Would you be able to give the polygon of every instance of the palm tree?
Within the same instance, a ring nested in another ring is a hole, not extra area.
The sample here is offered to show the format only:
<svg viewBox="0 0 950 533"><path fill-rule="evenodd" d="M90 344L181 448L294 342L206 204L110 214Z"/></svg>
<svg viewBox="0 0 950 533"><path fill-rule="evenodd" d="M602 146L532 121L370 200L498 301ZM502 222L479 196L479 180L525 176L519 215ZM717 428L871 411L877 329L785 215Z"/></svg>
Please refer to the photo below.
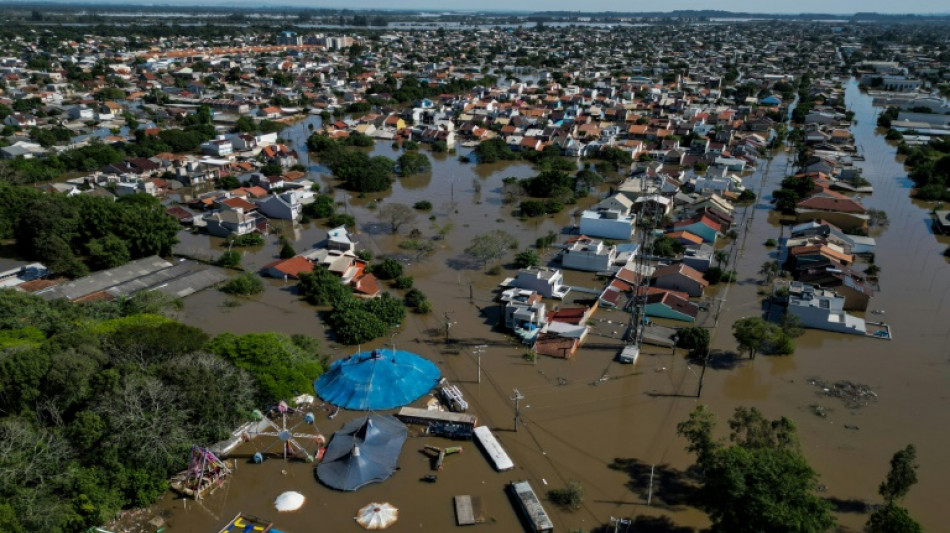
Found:
<svg viewBox="0 0 950 533"><path fill-rule="evenodd" d="M780 272L780 267L778 261L766 261L760 269L759 274L763 275L766 279L766 284L770 284L773 280Z"/></svg>
<svg viewBox="0 0 950 533"><path fill-rule="evenodd" d="M728 251L723 250L719 250L715 252L714 256L717 262L717 267L721 268L723 263L728 259L729 255Z"/></svg>

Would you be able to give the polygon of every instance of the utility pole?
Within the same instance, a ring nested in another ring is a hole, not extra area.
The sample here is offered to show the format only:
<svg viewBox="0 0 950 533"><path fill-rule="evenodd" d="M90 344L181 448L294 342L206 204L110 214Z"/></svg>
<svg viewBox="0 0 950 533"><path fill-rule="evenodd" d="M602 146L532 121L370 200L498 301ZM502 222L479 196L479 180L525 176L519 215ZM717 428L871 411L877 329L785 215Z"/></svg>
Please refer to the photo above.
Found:
<svg viewBox="0 0 950 533"><path fill-rule="evenodd" d="M704 376L706 371L709 354L708 349L703 359L703 366L700 375L699 384L696 397L700 399L703 386Z"/></svg>
<svg viewBox="0 0 950 533"><path fill-rule="evenodd" d="M474 347L474 352L476 356L477 360L477 366L478 370L477 377L477 383L480 384L481 380L481 357L484 350L488 345L479 345Z"/></svg>
<svg viewBox="0 0 950 533"><path fill-rule="evenodd" d="M519 423L520 415L520 404L519 402L525 398L519 391L518 389L514 389L514 396L511 398L515 403L514 430L517 432Z"/></svg>
<svg viewBox="0 0 950 533"><path fill-rule="evenodd" d="M450 328L457 323L450 320L449 312L444 312L445 324L445 340L446 344L448 343L450 338L449 336Z"/></svg>
<svg viewBox="0 0 950 533"><path fill-rule="evenodd" d="M651 470L649 486L648 499L647 505L650 506L651 504L652 498L653 482L654 478L655 464L651 466Z"/></svg>

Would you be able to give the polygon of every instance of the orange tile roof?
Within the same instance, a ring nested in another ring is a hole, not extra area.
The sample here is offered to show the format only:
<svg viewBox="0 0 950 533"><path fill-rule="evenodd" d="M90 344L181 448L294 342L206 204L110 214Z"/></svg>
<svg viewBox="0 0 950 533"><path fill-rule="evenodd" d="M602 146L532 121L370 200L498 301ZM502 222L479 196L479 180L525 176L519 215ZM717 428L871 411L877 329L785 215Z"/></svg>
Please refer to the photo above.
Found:
<svg viewBox="0 0 950 533"><path fill-rule="evenodd" d="M313 271L314 266L312 262L304 257L300 256L296 256L285 260L269 264L266 268L272 268L292 278L298 278L301 273L309 273Z"/></svg>

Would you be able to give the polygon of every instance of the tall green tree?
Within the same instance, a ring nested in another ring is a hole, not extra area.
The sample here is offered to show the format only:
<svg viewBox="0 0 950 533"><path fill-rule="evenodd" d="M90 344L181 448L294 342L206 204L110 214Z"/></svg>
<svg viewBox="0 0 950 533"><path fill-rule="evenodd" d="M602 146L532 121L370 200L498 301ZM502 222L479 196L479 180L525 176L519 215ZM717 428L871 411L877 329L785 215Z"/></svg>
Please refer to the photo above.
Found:
<svg viewBox="0 0 950 533"><path fill-rule="evenodd" d="M823 532L835 525L828 504L816 494L817 474L809 465L798 449L794 426L788 419L768 420L756 409L738 408L729 423L731 444L727 446L714 437L715 418L703 405L691 412L690 419L678 425L677 432L688 440L687 450L695 454L703 475L698 501L713 523L712 532L749 533L773 532L782 533Z"/></svg>
<svg viewBox="0 0 950 533"><path fill-rule="evenodd" d="M879 487L879 492L886 502L891 503L904 498L912 486L918 482L917 475L916 449L914 445L909 444L902 450L895 453L890 462L890 469L885 480Z"/></svg>
<svg viewBox="0 0 950 533"><path fill-rule="evenodd" d="M917 483L917 476L916 447L911 444L894 454L890 462L890 468L885 479L879 487L879 492L885 501L884 505L878 508L871 514L865 527L866 533L920 533L922 529L921 525L911 517L908 511L897 503L907 495L912 486Z"/></svg>

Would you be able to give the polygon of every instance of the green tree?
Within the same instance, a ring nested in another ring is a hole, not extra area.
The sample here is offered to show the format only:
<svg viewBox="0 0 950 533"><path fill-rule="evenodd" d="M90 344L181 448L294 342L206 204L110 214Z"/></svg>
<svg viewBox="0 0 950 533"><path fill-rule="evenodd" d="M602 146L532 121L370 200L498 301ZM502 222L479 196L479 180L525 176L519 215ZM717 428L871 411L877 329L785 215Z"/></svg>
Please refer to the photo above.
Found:
<svg viewBox="0 0 950 533"><path fill-rule="evenodd" d="M228 294L248 296L262 292L264 289L263 281L256 275L250 272L245 272L231 279L227 283L221 287L221 291Z"/></svg>
<svg viewBox="0 0 950 533"><path fill-rule="evenodd" d="M403 274L403 265L393 258L386 258L379 264L374 266L373 273L379 278L385 280L395 279Z"/></svg>
<svg viewBox="0 0 950 533"><path fill-rule="evenodd" d="M431 169L431 162L425 154L417 151L407 151L397 159L396 164L399 169L399 175L403 177L407 177L414 174L426 172Z"/></svg>
<svg viewBox="0 0 950 533"><path fill-rule="evenodd" d="M329 305L333 306L351 296L352 289L341 282L341 279L322 266L316 266L311 273L303 273L299 275L298 294L313 305L325 306Z"/></svg>
<svg viewBox="0 0 950 533"><path fill-rule="evenodd" d="M698 500L711 519L713 532L759 533L764 531L781 533L816 532L826 531L835 524L827 503L815 494L818 476L798 450L794 426L788 419L767 420L755 409L738 408L730 423L732 445L726 446L714 438L715 417L701 405L676 430L688 440L687 450L697 455L697 465L702 469L703 479Z"/></svg>
<svg viewBox="0 0 950 533"><path fill-rule="evenodd" d="M538 266L540 262L540 258L535 250L528 248L516 254L514 259L516 268L526 268L536 266Z"/></svg>
<svg viewBox="0 0 950 533"><path fill-rule="evenodd" d="M280 246L280 259L289 259L297 254L297 250L294 250L294 245L288 240L284 239Z"/></svg>
<svg viewBox="0 0 950 533"><path fill-rule="evenodd" d="M714 452L721 446L713 437L713 432L716 422L715 415L704 405L698 405L690 414L688 420L681 422L677 425L677 434L689 441L686 450L697 455L697 464L704 465L709 463Z"/></svg>
<svg viewBox="0 0 950 533"><path fill-rule="evenodd" d="M795 347L790 334L782 329L782 328L759 317L750 317L737 320L733 325L733 334L739 346L739 353L748 353L753 360L758 353L786 355L794 353Z"/></svg>
<svg viewBox="0 0 950 533"><path fill-rule="evenodd" d="M889 502L878 508L870 515L865 527L865 533L922 533L923 529L921 525L911 517L908 511L902 507L892 502Z"/></svg>
<svg viewBox="0 0 950 533"><path fill-rule="evenodd" d="M890 462L890 469L885 480L879 487L879 492L887 503L893 503L904 498L912 486L917 483L917 474L916 449L914 445L910 444L903 449L895 453Z"/></svg>
<svg viewBox="0 0 950 533"><path fill-rule="evenodd" d="M675 257L681 254L685 250L685 246L679 241L665 235L662 235L653 240L652 249L652 254L661 257Z"/></svg>
<svg viewBox="0 0 950 533"><path fill-rule="evenodd" d="M388 202L378 209L377 213L380 220L389 224L393 234L397 233L401 227L407 224L411 224L416 218L416 212L407 205L400 203L392 203Z"/></svg>
<svg viewBox="0 0 950 533"><path fill-rule="evenodd" d="M323 367L316 356L301 349L286 335L271 333L237 335L226 333L214 338L208 345L209 350L233 362L237 367L245 369L257 380L260 391L260 400L268 403L283 399L289 399L307 390L312 390L312 382L323 373Z"/></svg>
<svg viewBox="0 0 950 533"><path fill-rule="evenodd" d="M708 351L710 343L710 333L708 329L700 327L687 327L680 329L677 333L677 346L683 348L690 350L690 355L699 355L704 354Z"/></svg>
<svg viewBox="0 0 950 533"><path fill-rule="evenodd" d="M220 257L214 262L219 266L227 268L238 268L241 263L241 254L237 251L230 250L222 253Z"/></svg>
<svg viewBox="0 0 950 533"><path fill-rule="evenodd" d="M90 240L88 245L90 266L95 269L104 269L119 266L128 262L131 260L131 256L124 240L111 234L99 239Z"/></svg>
<svg viewBox="0 0 950 533"><path fill-rule="evenodd" d="M517 247L517 240L510 234L502 230L492 230L492 231L475 236L470 245L465 251L468 254L482 262L483 266L502 257L509 250Z"/></svg>

